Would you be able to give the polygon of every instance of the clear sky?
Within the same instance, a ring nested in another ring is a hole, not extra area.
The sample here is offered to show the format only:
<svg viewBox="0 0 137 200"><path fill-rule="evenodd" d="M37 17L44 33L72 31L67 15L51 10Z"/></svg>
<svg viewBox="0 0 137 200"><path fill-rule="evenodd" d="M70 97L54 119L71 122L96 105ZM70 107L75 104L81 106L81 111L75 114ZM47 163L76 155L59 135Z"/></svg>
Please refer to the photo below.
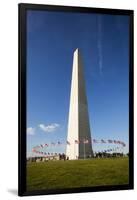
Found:
<svg viewBox="0 0 137 200"><path fill-rule="evenodd" d="M73 53L76 48L80 49L82 55L84 66L84 71L88 104L92 138L99 139L111 139L122 140L127 144L126 151L128 151L128 143L129 125L128 121L129 109L128 104L129 90L128 85L129 55L129 31L128 33L129 20L128 16L100 14L75 13L59 12L35 11L30 10L27 14L27 153L30 154L32 147L44 143L59 142L66 143L70 92L71 84ZM65 145L58 146L47 150L52 152L64 151ZM100 144L97 148L103 148Z"/></svg>

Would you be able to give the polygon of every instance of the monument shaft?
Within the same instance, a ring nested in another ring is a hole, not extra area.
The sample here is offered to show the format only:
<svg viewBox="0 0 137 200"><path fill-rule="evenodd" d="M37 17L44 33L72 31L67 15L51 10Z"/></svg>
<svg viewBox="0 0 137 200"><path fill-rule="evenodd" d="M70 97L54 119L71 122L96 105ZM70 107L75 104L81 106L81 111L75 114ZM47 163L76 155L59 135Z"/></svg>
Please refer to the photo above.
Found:
<svg viewBox="0 0 137 200"><path fill-rule="evenodd" d="M82 59L80 53L78 49L76 49L74 53L73 61L72 78L71 84L70 105L69 111L68 130L67 143L66 154L69 158L70 159L75 159L91 157L93 156L92 146L90 128L88 111L88 107L85 89L83 66Z"/></svg>

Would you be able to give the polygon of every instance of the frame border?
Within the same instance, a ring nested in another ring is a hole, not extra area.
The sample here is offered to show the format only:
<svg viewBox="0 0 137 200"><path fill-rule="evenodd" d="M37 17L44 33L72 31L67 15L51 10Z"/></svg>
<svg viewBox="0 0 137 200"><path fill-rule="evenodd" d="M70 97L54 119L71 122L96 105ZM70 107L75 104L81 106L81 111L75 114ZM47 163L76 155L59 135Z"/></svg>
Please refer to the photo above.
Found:
<svg viewBox="0 0 137 200"><path fill-rule="evenodd" d="M131 10L100 8L66 6L52 5L35 4L20 3L18 6L18 117L18 175L18 195L21 196L40 195L57 194L89 192L110 191L134 189L134 44L133 46L134 40L134 12L135 11ZM72 12L93 13L119 15L128 15L130 19L129 26L129 133L130 131L129 138L129 184L123 185L117 185L86 187L68 189L42 190L30 191L26 191L26 133L26 117L26 55L27 47L26 43L27 39L26 34L26 18L27 10L39 10L65 12Z"/></svg>

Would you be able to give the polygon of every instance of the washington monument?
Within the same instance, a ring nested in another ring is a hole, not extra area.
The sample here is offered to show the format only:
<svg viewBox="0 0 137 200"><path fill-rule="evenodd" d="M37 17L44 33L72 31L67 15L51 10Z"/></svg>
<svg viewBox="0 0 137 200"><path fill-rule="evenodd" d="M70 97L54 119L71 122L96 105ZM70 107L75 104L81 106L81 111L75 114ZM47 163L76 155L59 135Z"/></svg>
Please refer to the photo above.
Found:
<svg viewBox="0 0 137 200"><path fill-rule="evenodd" d="M69 158L70 159L78 159L91 157L93 156L92 143L90 129L87 100L85 88L84 76L83 69L83 65L81 55L79 49L76 49L74 53L73 60L72 78L71 85L70 104L69 111L68 128L67 143L66 154Z"/></svg>

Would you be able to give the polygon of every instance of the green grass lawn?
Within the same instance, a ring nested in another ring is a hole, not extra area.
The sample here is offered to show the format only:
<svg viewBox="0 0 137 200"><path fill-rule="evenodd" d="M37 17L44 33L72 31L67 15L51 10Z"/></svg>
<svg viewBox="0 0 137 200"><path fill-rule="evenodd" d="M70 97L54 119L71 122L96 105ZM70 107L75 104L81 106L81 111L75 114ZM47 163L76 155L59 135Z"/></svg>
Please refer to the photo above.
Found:
<svg viewBox="0 0 137 200"><path fill-rule="evenodd" d="M58 161L54 161L35 163L28 163L27 166L27 191L35 190L54 189L68 188L85 187L95 186L110 185L115 185L128 184L129 178L129 172L128 174L129 167L128 162L129 164L128 158L105 158L103 159L81 160Z"/></svg>

